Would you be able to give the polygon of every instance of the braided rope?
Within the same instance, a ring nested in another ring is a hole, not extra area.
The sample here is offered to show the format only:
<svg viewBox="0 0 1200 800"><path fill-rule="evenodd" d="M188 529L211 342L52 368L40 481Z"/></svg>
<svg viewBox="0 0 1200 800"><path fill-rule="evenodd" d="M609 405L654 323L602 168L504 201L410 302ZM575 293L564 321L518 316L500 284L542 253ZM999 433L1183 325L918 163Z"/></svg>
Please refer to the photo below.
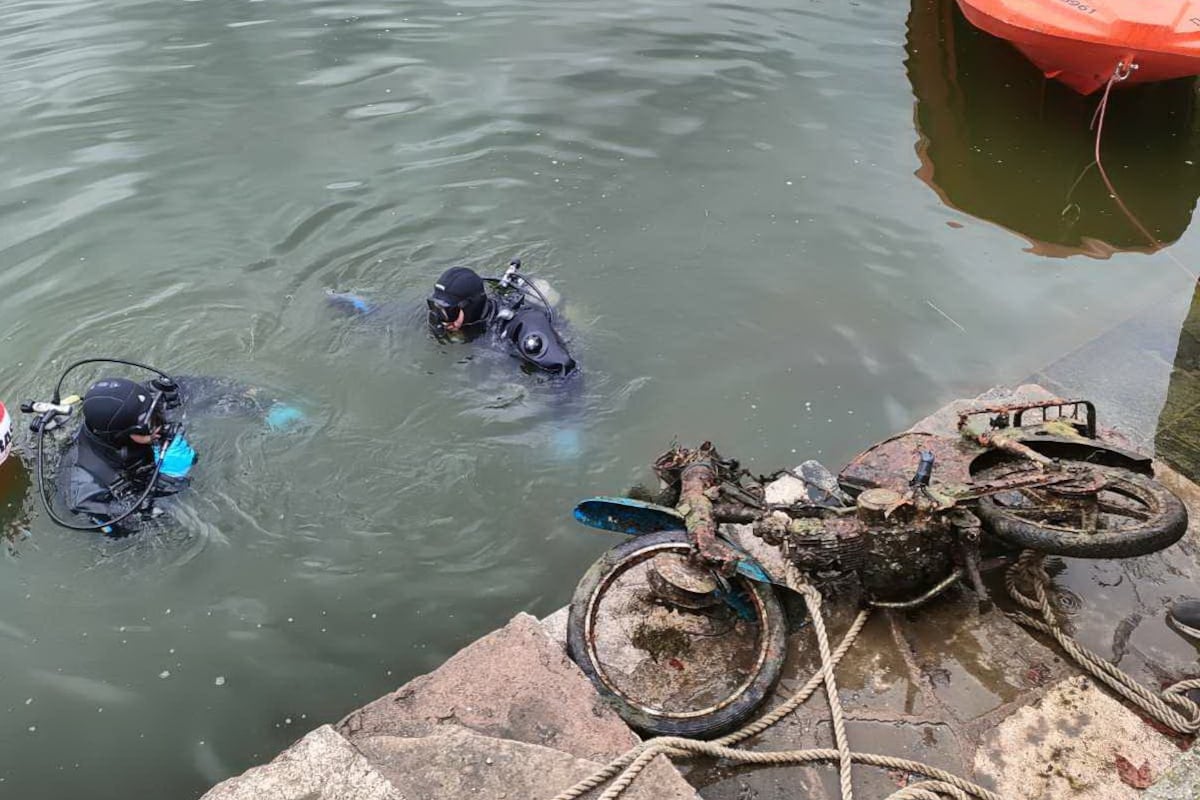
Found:
<svg viewBox="0 0 1200 800"><path fill-rule="evenodd" d="M1188 689L1200 688L1200 679L1191 679L1178 682L1157 695L1134 680L1130 675L1077 642L1063 630L1050 597L1052 585L1044 566L1044 554L1026 549L1005 575L1006 588L1014 601L1023 608L1040 613L1040 620L1020 611L1009 615L1014 621L1050 636L1082 666L1124 698L1164 725L1182 734L1193 734L1200 731L1200 706L1183 695ZM1024 593L1017 584L1023 578L1033 590L1033 598Z"/></svg>
<svg viewBox="0 0 1200 800"><path fill-rule="evenodd" d="M1004 800L999 795L947 772L919 762L887 756L850 751L847 744L842 711L834 679L834 670L852 646L870 616L870 609L861 610L836 649L831 654L821 609L822 596L815 588L801 583L793 583L805 598L818 642L822 666L797 693L767 715L735 732L709 742L673 737L660 737L643 742L584 780L556 795L552 800L576 800L594 789L611 782L597 800L617 800L646 768L660 755L673 759L702 756L749 764L782 765L839 762L843 800L851 800L850 765L856 763L923 776L928 780L900 789L887 800ZM749 751L732 747L768 729L804 703L822 684L826 685L833 718L836 749L817 749L790 751Z"/></svg>
<svg viewBox="0 0 1200 800"><path fill-rule="evenodd" d="M904 788L890 795L887 800L943 800L947 797L957 800L971 800L970 796L951 784L937 781L923 781Z"/></svg>
<svg viewBox="0 0 1200 800"><path fill-rule="evenodd" d="M751 751L719 746L714 743L673 737L664 737L657 740L666 746L692 754L750 764L775 766L839 761L840 755L836 749L816 749L785 751ZM969 797L984 800L1005 800L1001 796L947 772L920 762L878 754L852 752L851 759L856 763L925 776L935 782L934 786L927 786L926 790L933 789L936 783L944 783ZM895 794L888 800L895 800Z"/></svg>
<svg viewBox="0 0 1200 800"><path fill-rule="evenodd" d="M793 579L791 583L798 588L805 600L816 638L821 659L821 673L829 702L835 743L839 756L839 771L841 794L842 800L853 800L851 753L846 732L843 711L838 693L830 649L821 606L822 597L815 588L806 583L799 583ZM795 567L788 563L789 571L795 574Z"/></svg>
<svg viewBox="0 0 1200 800"><path fill-rule="evenodd" d="M765 731L803 705L824 682L824 671L816 671L802 688L782 704L754 722L726 736L713 740L714 744L727 745L738 744ZM859 612L831 658L831 668L836 669L855 641L871 615L871 609L864 609Z"/></svg>

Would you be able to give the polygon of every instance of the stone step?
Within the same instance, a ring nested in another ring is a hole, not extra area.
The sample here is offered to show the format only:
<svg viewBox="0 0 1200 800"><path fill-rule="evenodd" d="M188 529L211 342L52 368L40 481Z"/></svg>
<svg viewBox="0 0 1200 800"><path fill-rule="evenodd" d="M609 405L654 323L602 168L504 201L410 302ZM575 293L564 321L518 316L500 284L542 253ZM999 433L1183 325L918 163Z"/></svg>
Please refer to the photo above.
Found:
<svg viewBox="0 0 1200 800"><path fill-rule="evenodd" d="M542 746L484 736L456 726L444 726L428 737L406 738L385 735L360 737L355 745L378 772L387 778L405 800L458 800L477 797L492 800L548 800L580 780L594 773L603 765ZM699 800L699 796L666 759L659 756L622 796L626 800Z"/></svg>
<svg viewBox="0 0 1200 800"><path fill-rule="evenodd" d="M429 736L411 738L383 735L363 737L353 744L328 724L309 733L268 764L251 769L212 788L201 800L458 800L471 797L520 800L548 800L604 765L546 747L481 735L455 725L441 725ZM665 758L658 757L623 796L629 800L700 800L696 793Z"/></svg>
<svg viewBox="0 0 1200 800"><path fill-rule="evenodd" d="M200 800L407 800L384 775L370 765L365 757L330 725L324 725L308 734L267 764L249 769L242 775L228 779L209 790Z"/></svg>
<svg viewBox="0 0 1200 800"><path fill-rule="evenodd" d="M592 685L535 617L520 613L505 626L463 649L433 672L414 679L397 690L350 714L338 724L337 729L354 743L373 736L417 738L429 735L448 723L491 737L553 748L580 758L605 762L635 746L640 740L613 711L604 705Z"/></svg>

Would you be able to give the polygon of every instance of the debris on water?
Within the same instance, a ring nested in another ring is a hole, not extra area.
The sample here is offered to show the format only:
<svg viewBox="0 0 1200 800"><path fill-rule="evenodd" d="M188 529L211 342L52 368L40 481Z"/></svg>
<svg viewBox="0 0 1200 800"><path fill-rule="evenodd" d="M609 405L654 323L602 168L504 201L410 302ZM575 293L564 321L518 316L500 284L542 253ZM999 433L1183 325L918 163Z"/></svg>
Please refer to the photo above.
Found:
<svg viewBox="0 0 1200 800"><path fill-rule="evenodd" d="M171 674L169 670L164 670L160 672L158 677L161 679L165 679L170 678Z"/></svg>
<svg viewBox="0 0 1200 800"><path fill-rule="evenodd" d="M226 680L224 676L217 676L214 681L214 685L219 687L225 685Z"/></svg>

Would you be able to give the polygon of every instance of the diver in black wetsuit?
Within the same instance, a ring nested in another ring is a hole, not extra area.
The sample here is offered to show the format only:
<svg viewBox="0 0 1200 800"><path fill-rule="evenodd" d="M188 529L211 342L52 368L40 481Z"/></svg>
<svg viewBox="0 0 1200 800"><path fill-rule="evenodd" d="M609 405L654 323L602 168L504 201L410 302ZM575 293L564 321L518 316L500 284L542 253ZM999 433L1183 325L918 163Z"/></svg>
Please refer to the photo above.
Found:
<svg viewBox="0 0 1200 800"><path fill-rule="evenodd" d="M498 290L489 294L486 290L484 279L467 267L453 267L440 275L433 292L427 300L429 326L438 337L453 340L457 335L469 341L486 331L505 342L514 356L531 366L551 374L566 375L575 370L576 364L553 325L553 311L534 284L519 273L520 261L514 260L501 278L494 281ZM533 302L529 291L542 302Z"/></svg>
<svg viewBox="0 0 1200 800"><path fill-rule="evenodd" d="M31 427L37 435L38 492L50 517L57 524L75 530L96 530L119 537L139 530L146 521L164 512L160 501L185 489L190 484L189 473L198 457L184 433L184 419L192 414L262 417L271 429L281 430L304 418L299 408L269 398L265 391L223 378L189 377L176 379L150 366L115 359L86 359L70 366L59 380L52 401L25 403L21 410L38 415ZM60 427L78 406L83 420L63 452L57 471L58 504L88 522L81 524L64 520L56 514L44 486L45 434ZM95 362L124 364L156 373L154 379L143 383L123 378L105 378L94 383L82 398L74 396L61 400L64 380L76 367Z"/></svg>
<svg viewBox="0 0 1200 800"><path fill-rule="evenodd" d="M527 367L555 376L569 375L577 371L577 365L554 325L554 314L551 304L535 283L519 272L520 260L513 260L501 278L483 278L467 267L453 267L442 274L437 281L433 292L427 299L429 328L442 341L473 341L487 334ZM331 292L328 296L331 302L359 314L372 314L378 310L376 306L357 295ZM494 286L491 292L487 287L488 283Z"/></svg>
<svg viewBox="0 0 1200 800"><path fill-rule="evenodd" d="M154 500L179 492L189 484L188 473L196 457L181 431L168 436L166 415L169 406L177 404L177 392L122 378L106 378L93 384L81 401L83 421L60 462L58 473L58 492L63 505L73 513L90 519L109 535L125 535L138 529L145 518L155 515ZM163 452L160 466L155 455ZM140 504L137 498L147 496Z"/></svg>

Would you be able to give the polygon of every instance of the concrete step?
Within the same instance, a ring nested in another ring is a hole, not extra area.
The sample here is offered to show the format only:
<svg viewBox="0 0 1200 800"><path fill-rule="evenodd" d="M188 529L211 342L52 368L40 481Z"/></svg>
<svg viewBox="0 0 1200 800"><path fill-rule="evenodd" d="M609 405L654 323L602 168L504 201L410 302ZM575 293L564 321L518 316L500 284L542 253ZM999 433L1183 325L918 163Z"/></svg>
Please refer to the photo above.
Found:
<svg viewBox="0 0 1200 800"><path fill-rule="evenodd" d="M338 724L338 730L354 742L376 736L416 738L430 735L448 723L488 736L552 748L586 760L607 761L636 745L639 739L613 711L603 704L589 681L535 617L520 613L501 629L469 645L433 672L415 679L391 693L350 714Z"/></svg>

